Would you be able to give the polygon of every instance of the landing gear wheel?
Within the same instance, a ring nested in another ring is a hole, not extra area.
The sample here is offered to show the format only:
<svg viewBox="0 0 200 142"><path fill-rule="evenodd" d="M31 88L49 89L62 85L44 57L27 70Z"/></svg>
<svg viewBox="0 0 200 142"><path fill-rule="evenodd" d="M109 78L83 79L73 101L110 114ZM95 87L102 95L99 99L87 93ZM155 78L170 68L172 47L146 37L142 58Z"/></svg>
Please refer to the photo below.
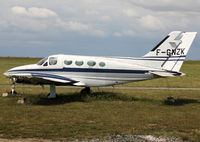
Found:
<svg viewBox="0 0 200 142"><path fill-rule="evenodd" d="M86 88L82 89L80 93L83 94L90 94L91 92L90 87L84 87Z"/></svg>
<svg viewBox="0 0 200 142"><path fill-rule="evenodd" d="M47 96L48 99L52 99L57 98L57 94L53 95L53 96L49 93Z"/></svg>
<svg viewBox="0 0 200 142"><path fill-rule="evenodd" d="M17 93L15 90L15 83L13 81L13 85L12 83L10 94L12 95L16 95Z"/></svg>
<svg viewBox="0 0 200 142"><path fill-rule="evenodd" d="M17 95L17 93L14 89L14 92L13 90L8 93L12 95Z"/></svg>

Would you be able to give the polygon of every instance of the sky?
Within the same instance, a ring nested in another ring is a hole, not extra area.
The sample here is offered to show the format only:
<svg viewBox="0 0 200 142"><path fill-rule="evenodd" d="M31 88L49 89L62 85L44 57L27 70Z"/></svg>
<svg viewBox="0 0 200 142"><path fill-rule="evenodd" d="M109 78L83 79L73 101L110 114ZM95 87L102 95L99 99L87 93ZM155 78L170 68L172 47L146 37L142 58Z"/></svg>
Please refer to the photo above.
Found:
<svg viewBox="0 0 200 142"><path fill-rule="evenodd" d="M117 56L138 57L142 56L148 52L171 31L194 31L200 33L200 0L147 0L66 0L0 0L0 56L31 57L43 57L55 54L65 54L97 56ZM200 48L199 33L196 37L191 49L188 54L187 59L191 59L195 60L200 59Z"/></svg>

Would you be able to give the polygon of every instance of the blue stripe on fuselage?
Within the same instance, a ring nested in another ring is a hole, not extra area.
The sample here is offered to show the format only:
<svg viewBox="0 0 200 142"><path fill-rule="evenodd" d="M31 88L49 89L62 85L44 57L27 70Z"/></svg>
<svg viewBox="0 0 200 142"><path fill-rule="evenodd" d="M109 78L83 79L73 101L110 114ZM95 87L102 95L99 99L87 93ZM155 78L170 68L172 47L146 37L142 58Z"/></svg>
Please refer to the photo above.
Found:
<svg viewBox="0 0 200 142"><path fill-rule="evenodd" d="M131 70L115 69L102 69L92 68L94 69L88 68L60 68L58 69L29 69L13 70L12 70L8 72L21 71L31 71L29 72L36 71L44 71L51 72L49 71L54 72L88 72L93 73L91 72L98 73L135 73L140 74L150 72L146 70Z"/></svg>

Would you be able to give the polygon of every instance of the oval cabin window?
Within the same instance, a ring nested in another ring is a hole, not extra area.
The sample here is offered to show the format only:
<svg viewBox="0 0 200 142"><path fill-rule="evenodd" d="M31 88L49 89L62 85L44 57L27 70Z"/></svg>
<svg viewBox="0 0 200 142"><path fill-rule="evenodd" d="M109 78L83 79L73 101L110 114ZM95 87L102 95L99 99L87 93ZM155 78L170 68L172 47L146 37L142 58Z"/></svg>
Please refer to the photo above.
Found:
<svg viewBox="0 0 200 142"><path fill-rule="evenodd" d="M100 62L99 65L100 67L104 67L105 65L105 63L104 62Z"/></svg>
<svg viewBox="0 0 200 142"><path fill-rule="evenodd" d="M77 61L74 63L78 66L79 66L83 65L83 61Z"/></svg>
<svg viewBox="0 0 200 142"><path fill-rule="evenodd" d="M88 66L95 66L96 64L96 62L94 61L89 61L87 62Z"/></svg>
<svg viewBox="0 0 200 142"><path fill-rule="evenodd" d="M72 60L65 60L64 63L66 65L71 65L72 64Z"/></svg>

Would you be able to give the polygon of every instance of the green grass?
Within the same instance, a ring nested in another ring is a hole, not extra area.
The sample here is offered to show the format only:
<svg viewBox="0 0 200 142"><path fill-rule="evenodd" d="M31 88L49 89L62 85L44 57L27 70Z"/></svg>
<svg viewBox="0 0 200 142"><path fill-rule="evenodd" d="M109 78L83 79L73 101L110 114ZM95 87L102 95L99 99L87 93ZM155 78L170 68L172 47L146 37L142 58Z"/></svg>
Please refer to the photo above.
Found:
<svg viewBox="0 0 200 142"><path fill-rule="evenodd" d="M20 95L18 96L0 97L0 138L40 138L57 140L73 140L75 139L100 137L117 134L149 134L159 136L164 136L179 137L184 140L195 141L200 141L200 91L170 90L129 90L107 89L93 89L93 94L79 95L80 88L76 89L57 87L58 98L50 100L45 98L49 91L49 86L44 89L37 87L17 87L17 91ZM159 79L148 81L126 84L126 86L165 87L200 87L200 78L199 65L200 61L188 61L184 63L182 70L187 76L182 77ZM0 73L1 84L10 84L9 80L3 77L2 73L12 67L37 62L39 59L0 59ZM21 105L17 103L18 98L25 97L28 104ZM172 104L166 103L166 98L172 95L175 99L175 103ZM0 92L11 89L8 87L0 87Z"/></svg>
<svg viewBox="0 0 200 142"><path fill-rule="evenodd" d="M79 138L90 138L118 134L149 134L161 136L174 136L193 141L198 141L200 137L200 91L188 91L154 90L129 90L95 89L92 94L81 95L78 93L80 89L57 88L58 95L57 99L50 100L45 97L49 90L48 87L43 90L40 88L35 89L35 88L28 87L26 88L20 88L16 89L22 94L20 96L4 97L0 97L0 131L1 137L8 138L34 138L63 139L71 140ZM173 96L176 101L172 106L165 103L167 96ZM19 97L25 97L27 101L27 105L20 105L16 103Z"/></svg>

